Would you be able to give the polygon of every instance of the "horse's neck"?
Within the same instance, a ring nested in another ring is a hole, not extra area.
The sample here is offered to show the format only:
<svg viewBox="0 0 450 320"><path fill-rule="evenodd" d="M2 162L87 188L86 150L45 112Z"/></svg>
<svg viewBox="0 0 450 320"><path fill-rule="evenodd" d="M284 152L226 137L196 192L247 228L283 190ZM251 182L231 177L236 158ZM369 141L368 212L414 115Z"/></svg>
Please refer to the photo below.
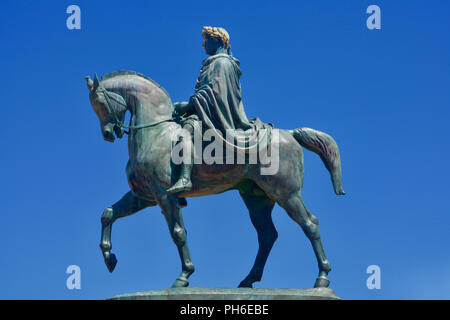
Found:
<svg viewBox="0 0 450 320"><path fill-rule="evenodd" d="M173 108L172 103L168 97L156 96L149 94L139 94L136 96L132 97L131 112L131 126L138 126L147 125L159 122L168 119L172 118Z"/></svg>
<svg viewBox="0 0 450 320"><path fill-rule="evenodd" d="M173 110L173 106L169 96L165 92L165 91L149 80L133 75L124 75L118 77L106 80L104 85L106 89L121 95L125 100L131 113L131 125L136 126L145 125L161 121L172 117Z"/></svg>
<svg viewBox="0 0 450 320"><path fill-rule="evenodd" d="M149 126L149 127L137 129L130 129L128 140L129 157L132 162L136 157L139 158L144 154L148 153L147 150L154 141L154 137L158 135L160 128L164 123L158 125L159 122L172 118L173 107L169 97L161 94L157 91L151 91L144 94L135 94L131 97L129 97L128 104L130 107L131 114L130 123L131 126Z"/></svg>
<svg viewBox="0 0 450 320"><path fill-rule="evenodd" d="M145 126L154 124L172 118L173 106L170 97L160 88L142 77L126 75L126 76L111 79L111 81L106 80L107 89L120 94L125 100L131 114L130 121L130 126ZM128 144L130 160L139 156L140 153L145 153L145 149L148 148L153 140L152 137L158 134L158 125L145 128L137 129L130 129L128 140Z"/></svg>

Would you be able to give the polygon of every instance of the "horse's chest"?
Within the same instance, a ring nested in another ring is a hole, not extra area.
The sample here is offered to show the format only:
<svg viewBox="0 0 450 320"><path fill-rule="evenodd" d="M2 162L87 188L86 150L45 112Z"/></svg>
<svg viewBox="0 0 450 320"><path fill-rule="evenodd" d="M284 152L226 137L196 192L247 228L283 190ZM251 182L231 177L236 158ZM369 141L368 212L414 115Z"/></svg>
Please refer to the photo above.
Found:
<svg viewBox="0 0 450 320"><path fill-rule="evenodd" d="M136 162L134 163L130 161L127 170L128 181L131 189L136 195L145 196L153 193L155 186L164 186L166 187L170 185L170 166L165 166L162 161L151 160L151 161Z"/></svg>

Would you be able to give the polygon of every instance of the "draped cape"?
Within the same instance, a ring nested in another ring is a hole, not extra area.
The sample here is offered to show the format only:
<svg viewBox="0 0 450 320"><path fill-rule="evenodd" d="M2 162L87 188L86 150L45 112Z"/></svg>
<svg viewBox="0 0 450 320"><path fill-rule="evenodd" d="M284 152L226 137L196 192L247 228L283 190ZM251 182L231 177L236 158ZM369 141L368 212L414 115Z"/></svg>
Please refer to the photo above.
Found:
<svg viewBox="0 0 450 320"><path fill-rule="evenodd" d="M257 142L258 128L267 127L258 118L249 120L246 115L243 107L240 80L241 72L239 66L239 60L227 54L216 54L203 61L198 80L195 88L195 92L190 99L190 104L195 110L194 112L202 122L203 127L207 129L213 129L219 131L224 138L227 137L233 139L227 141L236 143L240 146L244 146L246 141L252 141Z"/></svg>

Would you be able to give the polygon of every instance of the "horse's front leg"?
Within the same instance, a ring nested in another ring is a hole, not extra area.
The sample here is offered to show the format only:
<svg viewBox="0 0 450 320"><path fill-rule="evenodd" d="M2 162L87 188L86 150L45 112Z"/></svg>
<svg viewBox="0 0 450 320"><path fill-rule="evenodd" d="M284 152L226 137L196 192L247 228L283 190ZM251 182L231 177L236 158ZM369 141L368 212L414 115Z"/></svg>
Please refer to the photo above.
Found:
<svg viewBox="0 0 450 320"><path fill-rule="evenodd" d="M187 233L185 229L181 212L177 197L176 195L170 195L165 193L160 195L158 201L168 225L171 236L178 249L182 266L182 271L171 287L186 287L189 285L188 278L194 271L194 266L190 256L190 254L186 239Z"/></svg>
<svg viewBox="0 0 450 320"><path fill-rule="evenodd" d="M111 234L112 224L119 218L131 215L147 207L156 205L156 201L153 202L137 198L131 191L126 194L117 202L104 210L101 219L102 229L100 246L107 268L112 273L117 263L116 256L111 253L112 246L111 243Z"/></svg>

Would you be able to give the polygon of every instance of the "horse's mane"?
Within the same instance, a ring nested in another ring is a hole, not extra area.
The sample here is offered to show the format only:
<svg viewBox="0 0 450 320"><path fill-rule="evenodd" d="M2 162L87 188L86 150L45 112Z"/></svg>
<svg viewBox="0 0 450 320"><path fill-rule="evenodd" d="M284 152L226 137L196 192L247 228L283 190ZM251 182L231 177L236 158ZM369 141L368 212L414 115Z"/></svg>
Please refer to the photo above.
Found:
<svg viewBox="0 0 450 320"><path fill-rule="evenodd" d="M109 73L102 75L101 80L102 81L113 78L117 76L128 75L135 75L145 79L149 81L156 86L162 90L166 95L170 97L170 96L166 90L160 85L152 79L140 73L134 72L136 71L118 70L120 71L117 71Z"/></svg>

